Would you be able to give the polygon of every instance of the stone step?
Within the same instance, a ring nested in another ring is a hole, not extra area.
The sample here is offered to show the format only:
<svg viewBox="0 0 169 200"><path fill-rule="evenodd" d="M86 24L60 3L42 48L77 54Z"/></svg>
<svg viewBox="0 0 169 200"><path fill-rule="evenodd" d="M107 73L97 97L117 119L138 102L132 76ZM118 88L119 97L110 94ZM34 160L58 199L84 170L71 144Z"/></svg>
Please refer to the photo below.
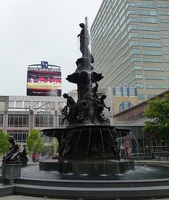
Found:
<svg viewBox="0 0 169 200"><path fill-rule="evenodd" d="M16 184L29 185L38 185L45 186L64 187L71 187L82 188L80 187L87 188L109 188L107 187L114 188L126 188L145 187L164 186L168 186L169 184L169 179L160 179L138 180L96 180L52 180L35 179L21 178L16 178L15 181Z"/></svg>
<svg viewBox="0 0 169 200"><path fill-rule="evenodd" d="M100 199L111 199L118 198L122 199L127 197L129 199L133 198L132 199L151 198L156 197L154 198L161 197L169 197L169 186L164 186L144 187L139 187L127 188L129 187L123 188L114 188L108 187L103 188L87 187L57 187L49 186L33 185L29 185L15 184L14 186L14 190L15 194L23 195L27 195L44 196L54 198L82 198L87 199L85 198Z"/></svg>

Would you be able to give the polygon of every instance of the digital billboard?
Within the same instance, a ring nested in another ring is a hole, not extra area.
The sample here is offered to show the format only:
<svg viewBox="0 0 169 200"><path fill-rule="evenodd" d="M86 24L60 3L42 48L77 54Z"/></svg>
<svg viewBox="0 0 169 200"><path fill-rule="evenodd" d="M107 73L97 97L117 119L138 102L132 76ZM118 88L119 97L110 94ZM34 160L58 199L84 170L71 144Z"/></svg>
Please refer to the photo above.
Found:
<svg viewBox="0 0 169 200"><path fill-rule="evenodd" d="M41 64L36 64L30 65L28 66L27 75L27 95L30 96L61 96L62 90L61 73L61 69L59 66L53 65L49 65L47 61L41 61Z"/></svg>

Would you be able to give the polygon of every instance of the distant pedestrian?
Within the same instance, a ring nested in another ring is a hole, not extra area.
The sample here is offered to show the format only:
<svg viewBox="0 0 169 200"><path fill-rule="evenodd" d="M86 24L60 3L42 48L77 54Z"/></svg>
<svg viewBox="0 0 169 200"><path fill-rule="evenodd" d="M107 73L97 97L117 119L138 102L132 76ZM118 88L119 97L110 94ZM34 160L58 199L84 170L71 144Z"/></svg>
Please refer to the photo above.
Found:
<svg viewBox="0 0 169 200"><path fill-rule="evenodd" d="M36 162L36 156L37 158L35 151L32 155L32 159L33 163Z"/></svg>

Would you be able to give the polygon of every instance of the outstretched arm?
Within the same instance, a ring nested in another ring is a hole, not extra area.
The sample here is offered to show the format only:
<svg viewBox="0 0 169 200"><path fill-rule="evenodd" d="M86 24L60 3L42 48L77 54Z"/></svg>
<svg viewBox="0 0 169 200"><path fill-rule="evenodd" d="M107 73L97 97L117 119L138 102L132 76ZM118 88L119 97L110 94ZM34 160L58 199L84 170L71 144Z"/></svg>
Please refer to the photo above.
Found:
<svg viewBox="0 0 169 200"><path fill-rule="evenodd" d="M105 101L102 102L104 107L108 109L110 112L110 107L107 107L104 102Z"/></svg>

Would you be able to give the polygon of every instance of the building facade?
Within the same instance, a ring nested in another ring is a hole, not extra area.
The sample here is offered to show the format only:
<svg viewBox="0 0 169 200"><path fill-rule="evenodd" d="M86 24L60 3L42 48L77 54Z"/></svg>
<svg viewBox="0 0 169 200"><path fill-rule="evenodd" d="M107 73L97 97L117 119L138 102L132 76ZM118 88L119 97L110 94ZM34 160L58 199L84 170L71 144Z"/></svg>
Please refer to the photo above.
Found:
<svg viewBox="0 0 169 200"><path fill-rule="evenodd" d="M29 131L32 129L39 129L41 130L47 128L52 128L66 126L61 124L63 116L60 111L65 105L65 99L62 97L50 97L30 96L0 96L0 131L3 131L8 134L15 137L16 142L21 143L25 143L28 136ZM45 138L49 140L51 139L49 138Z"/></svg>
<svg viewBox="0 0 169 200"><path fill-rule="evenodd" d="M156 95L157 95L168 89L169 85L169 29L168 25L169 21L169 1L165 0L104 0L99 10L91 27L91 50L95 60L94 67L96 71L103 74L104 78L99 83L99 88L103 91L110 87L118 87L122 84L124 85L129 84L129 86L137 88L139 103Z"/></svg>
<svg viewBox="0 0 169 200"><path fill-rule="evenodd" d="M169 141L162 140L162 142L154 138L155 134L143 133L142 129L146 123L144 122L149 120L144 116L145 109L147 108L147 101L144 101L128 109L114 115L113 118L114 126L116 126L130 129L134 137L134 139L137 139L137 143L139 147L139 151L145 158L146 156L150 157L154 154L158 155L159 154L166 154L168 158L169 146ZM169 94L169 90L166 90L166 91L158 95L157 95L160 99L164 98L164 94Z"/></svg>
<svg viewBox="0 0 169 200"><path fill-rule="evenodd" d="M61 110L66 104L66 100L62 97L53 97L31 96L0 96L0 130L14 137L17 143L22 145L26 142L30 129L40 129L38 130L60 127L64 127L68 125L66 119L62 125L63 117ZM155 141L152 143L150 143L149 138L149 134L142 132L142 128L146 119L143 114L147 104L146 100L138 105L138 101L134 87L130 89L130 96L125 95L128 93L124 92L122 97L120 88L112 88L109 92L106 93L107 97L105 103L106 105L111 107L110 113L106 108L104 113L106 117L110 118L111 125L124 128L130 129L132 133L134 138L138 141L139 147L139 152L144 156L150 157L153 152L159 151L169 151L169 143L164 141ZM77 96L77 91L70 91L69 95L73 94L73 97L76 102ZM127 102L128 109L125 109L125 103L124 106L124 110L121 110L123 106L122 105L123 102ZM164 94L169 93L169 90L157 96L163 98ZM54 138L45 137L46 142L50 141Z"/></svg>

